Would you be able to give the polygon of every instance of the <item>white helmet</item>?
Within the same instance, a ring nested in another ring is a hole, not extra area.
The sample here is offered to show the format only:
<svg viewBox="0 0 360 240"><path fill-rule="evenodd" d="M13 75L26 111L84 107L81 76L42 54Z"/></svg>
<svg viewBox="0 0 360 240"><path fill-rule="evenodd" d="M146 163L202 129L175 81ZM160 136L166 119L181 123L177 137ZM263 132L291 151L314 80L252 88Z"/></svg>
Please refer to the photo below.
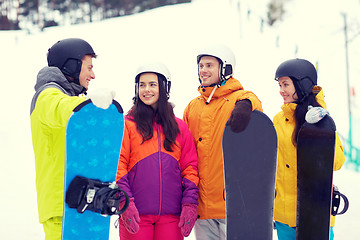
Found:
<svg viewBox="0 0 360 240"><path fill-rule="evenodd" d="M140 65L136 71L135 82L136 87L135 88L135 96L136 98L138 94L137 91L137 84L139 81L140 75L143 73L152 73L159 74L163 76L165 81L161 81L163 82L165 91L168 98L169 98L169 96L171 85L171 77L170 73L168 69L163 63L159 62L148 62Z"/></svg>
<svg viewBox="0 0 360 240"><path fill-rule="evenodd" d="M235 56L232 50L228 47L224 45L220 44L215 44L217 45L211 45L207 46L200 50L197 56L197 64L199 63L200 59L204 56L209 56L214 57L218 59L220 63L219 74L220 80L220 84L224 81L228 79L233 76L236 63Z"/></svg>

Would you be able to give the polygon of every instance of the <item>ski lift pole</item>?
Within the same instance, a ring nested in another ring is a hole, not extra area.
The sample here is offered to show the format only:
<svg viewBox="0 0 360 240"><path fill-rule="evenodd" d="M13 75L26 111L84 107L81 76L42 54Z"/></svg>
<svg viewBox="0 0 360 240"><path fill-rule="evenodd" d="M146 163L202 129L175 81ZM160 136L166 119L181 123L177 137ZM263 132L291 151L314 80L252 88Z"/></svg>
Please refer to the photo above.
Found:
<svg viewBox="0 0 360 240"><path fill-rule="evenodd" d="M348 44L347 25L347 17L345 13L342 13L344 20L344 25L345 43L345 47L346 67L346 75L347 87L348 105L349 125L348 139L349 147L349 157L351 161L353 161L352 156L352 152L353 148L352 143L352 117L351 108L350 91L349 72L349 68L348 49Z"/></svg>

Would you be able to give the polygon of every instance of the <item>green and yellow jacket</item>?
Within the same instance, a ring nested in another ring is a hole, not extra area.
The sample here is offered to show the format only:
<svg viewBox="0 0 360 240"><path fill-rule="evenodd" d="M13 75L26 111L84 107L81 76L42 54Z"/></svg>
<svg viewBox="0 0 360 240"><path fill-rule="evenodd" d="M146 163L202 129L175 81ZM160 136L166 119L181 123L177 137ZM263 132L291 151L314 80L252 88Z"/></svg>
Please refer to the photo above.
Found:
<svg viewBox="0 0 360 240"><path fill-rule="evenodd" d="M43 222L55 216L62 216L63 212L64 171L65 155L65 132L68 120L74 108L85 100L85 97L78 97L79 94L83 92L84 87L69 82L58 68L54 67L44 67L38 74L35 89L36 92L32 100L30 114L33 147L35 156L36 182L39 221Z"/></svg>

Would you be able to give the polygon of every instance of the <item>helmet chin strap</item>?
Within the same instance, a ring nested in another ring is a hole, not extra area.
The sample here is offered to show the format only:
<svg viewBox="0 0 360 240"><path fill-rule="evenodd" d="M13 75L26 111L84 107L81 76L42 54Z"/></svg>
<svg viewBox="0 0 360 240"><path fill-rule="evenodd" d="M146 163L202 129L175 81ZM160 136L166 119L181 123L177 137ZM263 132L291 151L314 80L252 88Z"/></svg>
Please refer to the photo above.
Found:
<svg viewBox="0 0 360 240"><path fill-rule="evenodd" d="M80 82L79 78L74 78L73 82L78 85L81 85Z"/></svg>
<svg viewBox="0 0 360 240"><path fill-rule="evenodd" d="M223 63L220 63L219 70L219 78L220 80L218 84L220 86L222 86L224 81L226 81L226 79L223 73L225 72L225 67Z"/></svg>
<svg viewBox="0 0 360 240"><path fill-rule="evenodd" d="M66 75L65 76L69 82L76 83L74 84L81 85L80 82L79 78L78 77L74 77L76 78Z"/></svg>
<svg viewBox="0 0 360 240"><path fill-rule="evenodd" d="M80 94L84 93L86 96L87 92L86 94L87 89L85 87L81 86L79 79L80 78L75 78L65 75L64 75L69 82L72 83L73 83L81 87L82 89L79 94Z"/></svg>

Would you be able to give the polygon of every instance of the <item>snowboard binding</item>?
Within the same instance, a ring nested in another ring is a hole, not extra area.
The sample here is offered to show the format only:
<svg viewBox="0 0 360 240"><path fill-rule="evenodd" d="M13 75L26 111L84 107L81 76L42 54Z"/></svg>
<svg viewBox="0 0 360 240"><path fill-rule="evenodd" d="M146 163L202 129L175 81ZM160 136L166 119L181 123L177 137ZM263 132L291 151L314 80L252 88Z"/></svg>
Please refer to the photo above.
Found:
<svg viewBox="0 0 360 240"><path fill-rule="evenodd" d="M338 187L334 185L333 190L332 207L332 211L331 213L333 216L340 215L344 214L348 209L349 205L349 201L347 197L339 191ZM344 203L344 205L342 211L338 212L341 198L343 199Z"/></svg>
<svg viewBox="0 0 360 240"><path fill-rule="evenodd" d="M75 208L77 212L82 213L87 210L99 213L104 216L118 215L124 212L127 208L129 204L129 198L127 194L114 182L110 183L78 176L76 176L70 184L66 193L65 202L68 204L69 208ZM122 195L121 192L125 198L125 203L123 207L119 209L120 202L122 198Z"/></svg>

